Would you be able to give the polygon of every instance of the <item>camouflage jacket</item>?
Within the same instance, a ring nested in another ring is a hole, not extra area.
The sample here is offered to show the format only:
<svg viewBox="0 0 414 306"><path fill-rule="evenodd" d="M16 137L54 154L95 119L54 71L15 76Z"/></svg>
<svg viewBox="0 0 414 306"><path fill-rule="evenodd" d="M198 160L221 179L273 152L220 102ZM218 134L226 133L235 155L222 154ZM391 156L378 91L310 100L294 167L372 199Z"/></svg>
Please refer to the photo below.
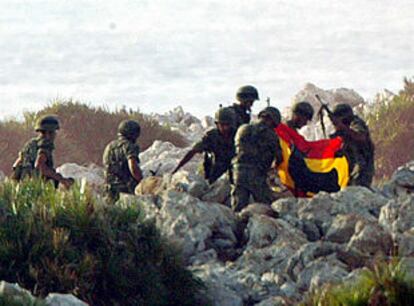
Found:
<svg viewBox="0 0 414 306"><path fill-rule="evenodd" d="M210 169L204 169L206 173L206 177L211 183L218 179L220 176L228 170L230 170L231 165L231 161L235 154L234 135L228 140L224 138L218 129L214 128L206 133L200 141L194 144L193 149L197 152L203 152L210 153L212 156L211 166Z"/></svg>
<svg viewBox="0 0 414 306"><path fill-rule="evenodd" d="M251 119L251 115L248 113L246 111L243 107L240 106L240 104L235 103L231 106L228 107L231 109L233 109L236 115L236 126L237 128L244 124L249 124Z"/></svg>
<svg viewBox="0 0 414 306"><path fill-rule="evenodd" d="M265 124L259 121L248 125L242 125L237 132L235 139L236 151L236 156L233 161L234 168L235 172L245 169L255 173L256 176L266 177L275 159L279 164L282 160L282 153L278 137L273 129L272 129Z"/></svg>
<svg viewBox="0 0 414 306"><path fill-rule="evenodd" d="M109 143L105 149L103 157L103 162L105 169L105 177L107 188L108 188L116 192L126 192L133 193L137 183L130 172L128 164L128 159L132 157L136 159L139 164L139 156L140 150L138 144L134 143L123 136L118 136L117 139Z"/></svg>
<svg viewBox="0 0 414 306"><path fill-rule="evenodd" d="M360 143L353 140L348 136L340 132L336 132L331 136L342 136L344 140L344 145L343 150L348 159L350 167L350 185L360 185L370 187L375 172L374 161L374 152L375 150L374 145L371 139L369 130L365 122L359 116L354 116L354 118L350 125L350 129L358 133L366 135L366 140L364 143Z"/></svg>
<svg viewBox="0 0 414 306"><path fill-rule="evenodd" d="M46 164L49 168L54 169L53 152L55 148L54 143L39 136L31 139L25 144L23 148L19 153L19 164L15 165L14 172L14 178L18 180L22 180L26 177L31 177L39 174L35 167L35 163L37 158L40 153L43 153L47 157Z"/></svg>

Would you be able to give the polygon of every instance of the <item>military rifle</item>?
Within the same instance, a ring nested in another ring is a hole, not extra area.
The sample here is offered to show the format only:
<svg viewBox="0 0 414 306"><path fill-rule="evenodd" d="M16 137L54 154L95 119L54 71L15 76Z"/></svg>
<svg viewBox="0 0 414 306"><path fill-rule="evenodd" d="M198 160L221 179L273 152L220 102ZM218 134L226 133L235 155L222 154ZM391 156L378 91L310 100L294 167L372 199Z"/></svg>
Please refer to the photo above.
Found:
<svg viewBox="0 0 414 306"><path fill-rule="evenodd" d="M321 106L321 107L318 112L318 116L320 121L323 134L325 138L327 137L326 132L326 128L324 122L324 116L323 111L326 111L328 115L332 122L333 114L328 105L328 103L324 102L323 101L317 93L315 96L318 101L320 102Z"/></svg>
<svg viewBox="0 0 414 306"><path fill-rule="evenodd" d="M156 169L154 170L149 170L149 171L152 177L153 176L157 176L158 173L162 165L162 163L159 163Z"/></svg>

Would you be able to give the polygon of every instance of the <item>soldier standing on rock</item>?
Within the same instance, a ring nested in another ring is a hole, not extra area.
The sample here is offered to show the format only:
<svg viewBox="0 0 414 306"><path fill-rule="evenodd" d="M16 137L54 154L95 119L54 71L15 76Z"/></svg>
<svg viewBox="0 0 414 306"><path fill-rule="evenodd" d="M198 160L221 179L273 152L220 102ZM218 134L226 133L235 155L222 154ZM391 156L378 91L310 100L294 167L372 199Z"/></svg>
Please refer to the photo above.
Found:
<svg viewBox="0 0 414 306"><path fill-rule="evenodd" d="M54 142L56 137L56 133L60 127L58 119L54 116L47 115L42 117L36 122L35 131L39 133L39 136L28 141L20 152L18 157L13 166L13 178L18 181L32 177L41 177L47 180L53 181L57 189L59 183L68 188L75 182L72 178L65 178L55 170L54 165L53 152L55 148Z"/></svg>
<svg viewBox="0 0 414 306"><path fill-rule="evenodd" d="M292 118L285 123L291 128L295 130L301 129L303 127L308 124L308 122L312 120L314 114L314 110L312 106L309 102L303 101L295 104L292 109Z"/></svg>
<svg viewBox="0 0 414 306"><path fill-rule="evenodd" d="M254 86L248 85L239 88L236 94L236 98L239 103L235 103L229 108L233 109L236 115L236 128L240 127L242 124L246 124L250 123L251 117L251 109L254 103L254 101L259 100L259 97L257 89Z"/></svg>
<svg viewBox="0 0 414 306"><path fill-rule="evenodd" d="M140 150L138 145L136 142L140 134L141 129L139 123L133 120L123 120L118 127L118 138L109 143L105 149L103 157L103 162L105 169L106 191L108 199L112 204L119 199L120 192L125 193L134 194L135 189L143 177L139 164L140 163L139 156Z"/></svg>
<svg viewBox="0 0 414 306"><path fill-rule="evenodd" d="M273 107L267 107L259 113L259 121L255 123L242 125L239 129L235 137L236 149L236 156L233 160L233 167L234 183L231 197L233 211L240 211L249 204L249 199L252 194L254 201L267 204L271 204L274 199L274 195L267 183L267 174L275 160L277 165L283 161L282 152L280 146L279 140L274 130L280 123L281 117L279 110Z"/></svg>
<svg viewBox="0 0 414 306"><path fill-rule="evenodd" d="M350 105L346 104L338 104L334 109L330 117L336 131L331 137L341 136L344 140L344 145L343 150L348 159L350 172L350 180L349 185L356 185L368 187L371 185L375 170L374 165L374 145L371 139L369 130L367 125L361 118L354 114Z"/></svg>
<svg viewBox="0 0 414 306"><path fill-rule="evenodd" d="M231 161L235 154L234 137L236 130L236 116L233 109L229 107L226 108L220 108L215 115L215 120L216 128L213 129L207 132L200 141L196 143L193 147L182 159L172 173L173 174L177 172L182 167L192 159L195 154L205 152L204 169L205 177L211 185L227 171L230 171Z"/></svg>

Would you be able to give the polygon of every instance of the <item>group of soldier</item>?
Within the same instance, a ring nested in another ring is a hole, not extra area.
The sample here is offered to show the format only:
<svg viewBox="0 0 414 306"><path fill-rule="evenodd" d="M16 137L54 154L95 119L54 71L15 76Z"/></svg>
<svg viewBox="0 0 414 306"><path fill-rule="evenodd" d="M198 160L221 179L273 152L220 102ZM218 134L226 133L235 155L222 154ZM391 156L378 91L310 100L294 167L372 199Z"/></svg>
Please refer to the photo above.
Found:
<svg viewBox="0 0 414 306"><path fill-rule="evenodd" d="M281 122L281 114L277 108L269 106L259 112L257 121L251 122L251 110L255 101L259 100L259 94L255 87L249 85L240 87L236 94L237 103L227 107L221 107L215 114L215 128L207 131L200 141L196 142L171 173L174 174L198 153L204 153L204 176L211 185L226 172L232 185L231 204L234 211L240 211L248 204L251 196L255 202L270 204L275 198L275 194L268 185L268 174L270 170L280 164L283 158L279 140L274 130ZM140 124L132 119L120 122L117 138L108 144L103 155L103 163L105 167L106 193L110 202L118 201L120 193L134 193L136 187L143 178L139 157L140 151L137 141L140 135ZM335 132L332 137L341 136L344 141L342 152L347 156L350 168L350 185L370 186L374 172L374 148L368 128L364 121L356 115L348 104L338 104L329 116L335 128ZM35 129L40 135L26 143L13 166L15 180L21 180L27 177L39 176L69 188L73 183L72 179L64 177L55 171L53 160L54 141L60 124L55 116L44 116L37 121ZM303 101L294 105L291 118L285 122L290 128L297 130L308 124L314 116L314 109L310 103Z"/></svg>

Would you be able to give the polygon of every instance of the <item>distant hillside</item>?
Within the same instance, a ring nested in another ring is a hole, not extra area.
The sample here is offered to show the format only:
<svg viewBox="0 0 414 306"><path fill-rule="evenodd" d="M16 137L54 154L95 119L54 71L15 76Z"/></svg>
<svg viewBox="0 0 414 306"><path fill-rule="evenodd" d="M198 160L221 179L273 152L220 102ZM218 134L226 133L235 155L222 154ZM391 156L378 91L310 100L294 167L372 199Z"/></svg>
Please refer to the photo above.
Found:
<svg viewBox="0 0 414 306"><path fill-rule="evenodd" d="M371 131L372 137L376 146L376 178L381 180L390 176L396 168L413 159L414 157L414 79L404 79L404 87L391 101L385 100L377 102L373 110L366 118Z"/></svg>
<svg viewBox="0 0 414 306"><path fill-rule="evenodd" d="M19 151L26 141L36 134L33 129L36 118L44 114L56 114L61 122L61 129L58 134L56 145L56 163L60 164L68 162L74 162L80 164L87 164L92 163L101 164L103 150L107 143L116 136L118 123L124 119L131 118L139 121L142 128L141 135L138 141L142 150L146 149L156 140L168 141L179 147L186 146L186 140L180 134L160 125L157 121L146 116L137 111L123 109L113 112L101 107L94 107L70 100L68 101L56 101L39 112L25 113L23 122L11 120L0 122L0 170L9 175L13 163Z"/></svg>

